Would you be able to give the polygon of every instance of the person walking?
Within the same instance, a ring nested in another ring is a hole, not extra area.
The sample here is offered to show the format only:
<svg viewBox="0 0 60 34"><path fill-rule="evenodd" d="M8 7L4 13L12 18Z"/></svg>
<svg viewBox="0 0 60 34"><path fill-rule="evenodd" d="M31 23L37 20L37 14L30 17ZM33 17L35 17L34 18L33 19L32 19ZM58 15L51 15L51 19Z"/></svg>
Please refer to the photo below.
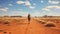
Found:
<svg viewBox="0 0 60 34"><path fill-rule="evenodd" d="M28 14L28 21L29 23L27 24L30 24L30 19L31 21L30 14Z"/></svg>

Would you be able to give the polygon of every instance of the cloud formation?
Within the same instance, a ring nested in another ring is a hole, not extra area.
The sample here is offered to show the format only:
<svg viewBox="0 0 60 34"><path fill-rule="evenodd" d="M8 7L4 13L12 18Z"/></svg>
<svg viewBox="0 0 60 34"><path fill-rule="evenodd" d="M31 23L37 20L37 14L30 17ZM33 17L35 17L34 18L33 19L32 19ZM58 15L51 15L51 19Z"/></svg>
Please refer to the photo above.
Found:
<svg viewBox="0 0 60 34"><path fill-rule="evenodd" d="M29 8L34 9L36 7L32 6L29 6Z"/></svg>
<svg viewBox="0 0 60 34"><path fill-rule="evenodd" d="M49 4L59 4L59 1L55 0L49 0L49 2L48 0Z"/></svg>
<svg viewBox="0 0 60 34"><path fill-rule="evenodd" d="M24 4L27 6L31 6L31 3L28 1L27 0Z"/></svg>
<svg viewBox="0 0 60 34"><path fill-rule="evenodd" d="M18 4L22 4L26 2L20 1L15 2Z"/></svg>
<svg viewBox="0 0 60 34"><path fill-rule="evenodd" d="M56 9L54 10L59 9L60 9L60 6L46 6L48 7L41 9L47 11L51 11L51 9Z"/></svg>
<svg viewBox="0 0 60 34"><path fill-rule="evenodd" d="M9 4L9 6L13 6L13 4Z"/></svg>
<svg viewBox="0 0 60 34"><path fill-rule="evenodd" d="M48 15L52 16L50 15L56 16L60 16L60 6L48 6L44 8L41 10L45 13L44 14Z"/></svg>
<svg viewBox="0 0 60 34"><path fill-rule="evenodd" d="M23 5L27 6L32 9L35 8L35 7L31 5L30 1L26 0L28 1L18 1L15 3L20 4L25 4ZM36 5L35 3L34 5Z"/></svg>
<svg viewBox="0 0 60 34"><path fill-rule="evenodd" d="M8 8L0 8L0 11L5 12L9 11L8 10Z"/></svg>
<svg viewBox="0 0 60 34"><path fill-rule="evenodd" d="M34 6L33 7L29 1L26 1L25 4L27 6L31 9L34 9L36 7ZM33 5L37 5L35 3Z"/></svg>
<svg viewBox="0 0 60 34"><path fill-rule="evenodd" d="M43 3L45 1L41 0L40 2Z"/></svg>

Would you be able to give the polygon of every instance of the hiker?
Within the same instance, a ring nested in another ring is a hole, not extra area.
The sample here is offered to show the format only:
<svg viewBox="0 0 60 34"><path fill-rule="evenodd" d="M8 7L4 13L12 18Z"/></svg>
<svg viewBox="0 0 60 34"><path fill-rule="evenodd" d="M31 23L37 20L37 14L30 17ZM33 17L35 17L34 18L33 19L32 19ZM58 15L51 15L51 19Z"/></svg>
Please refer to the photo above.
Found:
<svg viewBox="0 0 60 34"><path fill-rule="evenodd" d="M28 14L28 21L30 25L30 21L31 17L30 19L30 14Z"/></svg>

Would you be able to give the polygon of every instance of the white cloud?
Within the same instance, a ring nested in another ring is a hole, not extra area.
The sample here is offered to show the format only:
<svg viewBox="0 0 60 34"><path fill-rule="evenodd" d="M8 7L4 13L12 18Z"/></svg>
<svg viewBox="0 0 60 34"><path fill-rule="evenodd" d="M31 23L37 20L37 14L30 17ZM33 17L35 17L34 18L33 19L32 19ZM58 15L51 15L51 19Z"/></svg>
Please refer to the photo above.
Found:
<svg viewBox="0 0 60 34"><path fill-rule="evenodd" d="M55 16L60 16L60 6L48 6L44 8L41 10L45 13L42 14L48 15L52 16L50 15ZM47 11L48 11L48 12L47 13Z"/></svg>
<svg viewBox="0 0 60 34"><path fill-rule="evenodd" d="M9 4L9 6L13 6L13 4Z"/></svg>
<svg viewBox="0 0 60 34"><path fill-rule="evenodd" d="M60 6L48 6L48 8L55 8L60 9Z"/></svg>
<svg viewBox="0 0 60 34"><path fill-rule="evenodd" d="M49 2L48 0L49 4L59 4L59 1L55 0L49 0Z"/></svg>
<svg viewBox="0 0 60 34"><path fill-rule="evenodd" d="M20 1L15 2L18 4L22 4L26 2Z"/></svg>
<svg viewBox="0 0 60 34"><path fill-rule="evenodd" d="M29 8L34 9L36 7L32 6L29 6Z"/></svg>
<svg viewBox="0 0 60 34"><path fill-rule="evenodd" d="M28 1L26 1L25 4L27 6L31 6L31 3Z"/></svg>
<svg viewBox="0 0 60 34"><path fill-rule="evenodd" d="M56 9L54 10L59 9L60 9L60 6L47 6L47 7L42 9L42 10L47 11L51 11L51 9Z"/></svg>
<svg viewBox="0 0 60 34"><path fill-rule="evenodd" d="M33 3L34 7L36 4L37 3Z"/></svg>
<svg viewBox="0 0 60 34"><path fill-rule="evenodd" d="M0 8L0 11L7 12L8 11L7 8Z"/></svg>
<svg viewBox="0 0 60 34"><path fill-rule="evenodd" d="M34 5L33 7L29 1L26 1L25 4L26 7L27 5L30 9L34 9L36 4L34 2L33 6Z"/></svg>
<svg viewBox="0 0 60 34"><path fill-rule="evenodd" d="M6 7L5 7L5 9L10 9Z"/></svg>
<svg viewBox="0 0 60 34"><path fill-rule="evenodd" d="M15 3L19 4L23 4L27 6L31 6L31 3L27 0L28 1L23 2L25 1L18 1Z"/></svg>
<svg viewBox="0 0 60 34"><path fill-rule="evenodd" d="M43 3L45 1L41 0L40 2Z"/></svg>
<svg viewBox="0 0 60 34"><path fill-rule="evenodd" d="M47 8L45 8L41 10L47 11L51 11Z"/></svg>
<svg viewBox="0 0 60 34"><path fill-rule="evenodd" d="M36 4L34 2L33 6L34 5L33 7L30 2L31 1L25 0L27 1L22 2L24 1L18 1L15 3L19 4L23 4L28 7L32 9L32 8L36 8L34 7Z"/></svg>

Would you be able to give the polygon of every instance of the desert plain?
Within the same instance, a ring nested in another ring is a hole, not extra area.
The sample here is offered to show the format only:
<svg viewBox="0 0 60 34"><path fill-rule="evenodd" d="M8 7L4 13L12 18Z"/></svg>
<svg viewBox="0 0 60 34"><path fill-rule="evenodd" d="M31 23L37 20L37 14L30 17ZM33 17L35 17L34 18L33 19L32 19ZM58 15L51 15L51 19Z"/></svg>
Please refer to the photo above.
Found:
<svg viewBox="0 0 60 34"><path fill-rule="evenodd" d="M29 23L27 17L0 17L0 34L60 34L60 18L56 18L56 17L52 18L50 17L50 18L35 18L35 17L31 17L31 19ZM49 24L53 24L53 25L49 25ZM30 23L30 24L29 24Z"/></svg>

